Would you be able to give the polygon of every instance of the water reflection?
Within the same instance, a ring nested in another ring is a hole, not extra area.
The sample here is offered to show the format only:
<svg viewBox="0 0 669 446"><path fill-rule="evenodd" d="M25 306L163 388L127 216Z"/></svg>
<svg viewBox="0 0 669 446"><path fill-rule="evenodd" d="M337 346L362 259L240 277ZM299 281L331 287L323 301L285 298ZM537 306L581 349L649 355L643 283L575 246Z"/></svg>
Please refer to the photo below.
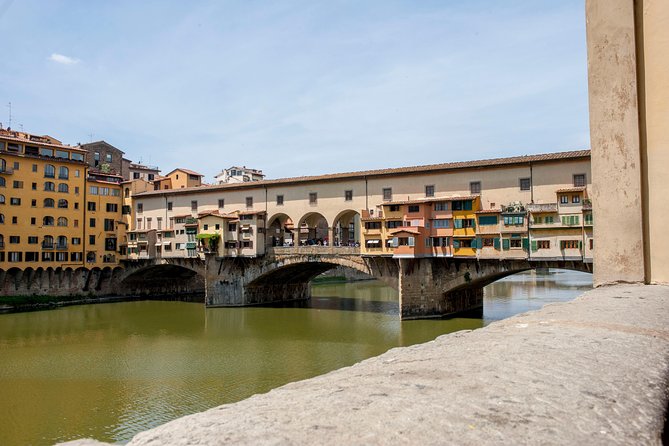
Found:
<svg viewBox="0 0 669 446"><path fill-rule="evenodd" d="M589 287L589 277L566 273L545 275L526 274L507 278L485 289L484 319L461 318L401 322L398 318L397 292L376 282L318 285L313 287L313 298L305 305L204 310L201 304L180 302L133 302L71 307L50 311L0 315L0 399L4 408L0 423L0 445L47 444L82 437L92 437L108 441L127 441L135 433L184 415L267 391L285 383L321 374L381 353L391 348L430 340L442 334L459 330L479 328L485 323L550 302L570 299Z"/></svg>

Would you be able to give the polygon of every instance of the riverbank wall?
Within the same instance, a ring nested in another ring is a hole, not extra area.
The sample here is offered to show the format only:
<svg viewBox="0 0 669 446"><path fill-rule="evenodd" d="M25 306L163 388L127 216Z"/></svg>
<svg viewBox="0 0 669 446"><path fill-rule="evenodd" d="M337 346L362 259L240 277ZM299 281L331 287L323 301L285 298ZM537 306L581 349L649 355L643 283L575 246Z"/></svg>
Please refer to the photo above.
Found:
<svg viewBox="0 0 669 446"><path fill-rule="evenodd" d="M453 333L424 344L393 349L381 355L319 377L290 384L261 395L182 418L134 436L128 446L215 444L586 444L601 445L662 444L669 390L669 286L619 285L595 289L568 303L547 305L543 309L496 322L478 330ZM101 445L92 439L63 443L69 446Z"/></svg>

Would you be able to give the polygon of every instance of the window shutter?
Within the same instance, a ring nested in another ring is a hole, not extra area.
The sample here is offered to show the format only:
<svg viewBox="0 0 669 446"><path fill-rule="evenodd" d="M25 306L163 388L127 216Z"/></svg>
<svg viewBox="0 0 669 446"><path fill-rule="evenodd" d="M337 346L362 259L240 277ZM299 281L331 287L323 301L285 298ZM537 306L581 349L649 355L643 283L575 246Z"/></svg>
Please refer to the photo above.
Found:
<svg viewBox="0 0 669 446"><path fill-rule="evenodd" d="M523 238L522 241L522 246L523 250L528 251L529 249L529 238Z"/></svg>
<svg viewBox="0 0 669 446"><path fill-rule="evenodd" d="M502 242L503 250L509 250L510 248L510 240L508 239L503 239Z"/></svg>
<svg viewBox="0 0 669 446"><path fill-rule="evenodd" d="M500 250L500 239L498 238L494 238L494 247L496 250Z"/></svg>
<svg viewBox="0 0 669 446"><path fill-rule="evenodd" d="M472 200L466 200L464 203L464 210L472 210Z"/></svg>
<svg viewBox="0 0 669 446"><path fill-rule="evenodd" d="M472 222L471 225L472 229L475 229L476 227L476 221L477 220L473 219L470 221Z"/></svg>
<svg viewBox="0 0 669 446"><path fill-rule="evenodd" d="M453 247L456 249L460 248L460 241L456 239L454 239L453 242Z"/></svg>
<svg viewBox="0 0 669 446"><path fill-rule="evenodd" d="M398 238L399 237L393 237L392 241L392 245L393 247L397 247L399 243Z"/></svg>
<svg viewBox="0 0 669 446"><path fill-rule="evenodd" d="M410 236L409 238L408 236L408 242L409 246L413 247L414 245L415 247L415 237Z"/></svg>
<svg viewBox="0 0 669 446"><path fill-rule="evenodd" d="M536 240L532 240L531 244L531 248L532 252L536 252L538 249L538 245Z"/></svg>
<svg viewBox="0 0 669 446"><path fill-rule="evenodd" d="M578 244L579 250L582 250L582 241L579 241Z"/></svg>

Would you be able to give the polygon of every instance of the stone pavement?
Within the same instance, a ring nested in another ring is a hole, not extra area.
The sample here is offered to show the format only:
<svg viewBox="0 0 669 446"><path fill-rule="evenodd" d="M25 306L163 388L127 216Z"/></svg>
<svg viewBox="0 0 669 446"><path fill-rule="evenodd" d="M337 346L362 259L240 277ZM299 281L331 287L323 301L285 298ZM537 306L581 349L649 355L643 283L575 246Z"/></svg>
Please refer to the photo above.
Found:
<svg viewBox="0 0 669 446"><path fill-rule="evenodd" d="M136 435L128 445L306 444L313 445L374 444L456 444L461 445L506 444L631 445L660 444L669 392L669 286L619 285L595 289L568 303L548 305L538 311L522 314L475 331L464 331L442 336L434 341L410 347L393 349L382 355L312 379L286 385L267 393L172 421L157 428ZM91 440L79 440L66 445L101 445Z"/></svg>

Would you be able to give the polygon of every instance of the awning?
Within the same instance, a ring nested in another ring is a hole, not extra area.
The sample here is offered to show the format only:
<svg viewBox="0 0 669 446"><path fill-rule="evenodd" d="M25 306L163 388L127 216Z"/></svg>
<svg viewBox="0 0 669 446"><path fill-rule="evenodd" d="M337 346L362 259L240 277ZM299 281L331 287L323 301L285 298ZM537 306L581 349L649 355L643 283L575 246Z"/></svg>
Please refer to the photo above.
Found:
<svg viewBox="0 0 669 446"><path fill-rule="evenodd" d="M379 240L367 240L366 243L369 244L379 244L382 242Z"/></svg>

